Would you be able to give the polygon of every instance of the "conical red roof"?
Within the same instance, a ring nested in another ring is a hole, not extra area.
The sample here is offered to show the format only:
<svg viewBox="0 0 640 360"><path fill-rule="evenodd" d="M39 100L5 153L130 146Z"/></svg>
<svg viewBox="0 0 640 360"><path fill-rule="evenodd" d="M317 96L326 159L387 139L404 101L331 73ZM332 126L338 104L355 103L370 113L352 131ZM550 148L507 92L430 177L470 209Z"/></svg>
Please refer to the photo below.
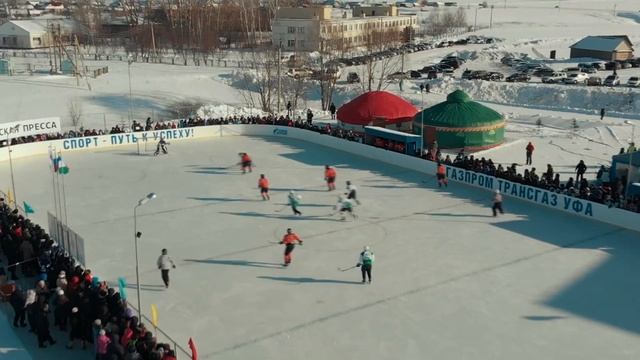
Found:
<svg viewBox="0 0 640 360"><path fill-rule="evenodd" d="M418 109L402 98L386 91L373 91L361 95L340 107L337 112L337 119L345 123L356 125L368 125L375 121L383 120L388 124L392 124L400 122L412 121L413 118L418 111Z"/></svg>

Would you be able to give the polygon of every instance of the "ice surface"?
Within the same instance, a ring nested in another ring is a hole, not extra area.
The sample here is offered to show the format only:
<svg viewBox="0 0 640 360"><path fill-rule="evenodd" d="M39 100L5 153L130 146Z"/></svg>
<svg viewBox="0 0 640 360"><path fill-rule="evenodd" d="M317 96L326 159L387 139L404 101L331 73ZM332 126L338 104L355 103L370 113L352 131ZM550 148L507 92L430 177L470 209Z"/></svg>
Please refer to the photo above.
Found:
<svg viewBox="0 0 640 360"><path fill-rule="evenodd" d="M75 152L64 155L71 172L66 178L70 227L85 237L88 265L99 277L113 282L122 275L135 287L132 208L147 192L155 191L159 196L139 209L142 303L147 316L152 303L158 306L160 327L185 346L189 336L195 339L202 359L606 359L633 359L639 354L640 312L635 301L640 293L640 244L636 233L506 198L504 216L490 217L490 193L452 183L447 189L436 189L434 178L307 143L282 138L227 137L171 144L168 156L137 155L135 147L99 152ZM14 163L18 201L26 200L36 209L35 220L45 224L46 210L52 209L51 182L46 157L33 157ZM339 192L327 193L322 177L324 164L337 166L339 191L347 179L357 184L362 205L356 208L359 220L343 222L331 215ZM363 245L370 245L376 256L372 285L361 285L358 269L340 273L338 267L354 266ZM306 242L294 251L293 265L282 269L282 247L271 243L279 240L289 226ZM155 262L162 248L167 248L177 264L169 290L163 288ZM290 188L302 195L302 218L297 218L283 205ZM239 151L251 153L257 166L251 174L241 175L236 166ZM271 178L272 201L260 201L256 183L260 172ZM130 301L136 303L135 288L128 289ZM8 167L1 168L0 173L7 178Z"/></svg>

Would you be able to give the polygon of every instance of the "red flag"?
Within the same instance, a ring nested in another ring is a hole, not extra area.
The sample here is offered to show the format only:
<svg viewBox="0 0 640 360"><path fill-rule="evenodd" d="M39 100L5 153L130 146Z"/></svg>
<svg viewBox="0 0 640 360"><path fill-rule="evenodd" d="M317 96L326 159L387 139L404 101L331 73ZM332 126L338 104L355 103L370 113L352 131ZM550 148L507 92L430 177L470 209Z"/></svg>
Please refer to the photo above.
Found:
<svg viewBox="0 0 640 360"><path fill-rule="evenodd" d="M194 342L191 337L188 343L192 353L191 359L193 360L197 360L198 358L197 350Z"/></svg>

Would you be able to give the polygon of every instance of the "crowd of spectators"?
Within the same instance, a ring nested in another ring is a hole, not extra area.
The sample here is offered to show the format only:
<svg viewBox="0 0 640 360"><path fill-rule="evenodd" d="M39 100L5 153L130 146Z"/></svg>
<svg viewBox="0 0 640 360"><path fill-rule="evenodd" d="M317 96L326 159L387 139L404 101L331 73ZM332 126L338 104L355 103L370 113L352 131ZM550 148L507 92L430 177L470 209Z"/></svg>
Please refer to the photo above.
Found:
<svg viewBox="0 0 640 360"><path fill-rule="evenodd" d="M626 178L610 181L608 176L609 170L603 166L599 169L596 181L590 182L582 178L587 168L582 160L576 167L576 177L570 177L565 181L561 181L558 173L554 171L550 163L542 174L535 168L526 169L521 173L517 170L515 162L506 168L499 164L494 164L492 160L483 158L478 159L471 155L466 155L462 152L452 160L449 156L443 157L436 143L431 145L429 150L417 155L431 161L440 161L446 164L488 174L515 182L533 186L570 196L605 204L611 207L617 207L636 212L640 211L640 197L636 196L625 198L626 188ZM140 131L162 130L212 125L240 124L275 125L293 127L312 131L363 143L363 135L357 132L333 127L329 124L318 125L313 123L313 114L308 110L306 120L300 117L267 115L234 116L204 118L198 117L162 122L154 122L148 117L144 124L134 121L130 129L135 132ZM83 130L72 131L62 134L32 136L23 138L13 139L12 144L76 137L101 135L106 133L101 130ZM391 142L373 142L373 146L384 148L391 151L404 152L403 144ZM125 132L123 127L115 126L107 134L113 134ZM634 147L627 150L636 151Z"/></svg>
<svg viewBox="0 0 640 360"><path fill-rule="evenodd" d="M83 349L90 349L98 360L175 360L176 356L170 345L160 343L138 318L117 291L79 264L59 247L40 226L19 214L17 209L13 210L0 198L0 248L8 263L7 267L0 267L0 288L2 296L9 302L14 311L13 325L17 331L29 331L35 335L39 347L54 346L58 340L71 351L77 346ZM19 283L26 284L32 281L34 287L27 286L26 292L16 282L20 273L25 278ZM63 338L53 339L52 326L67 334Z"/></svg>
<svg viewBox="0 0 640 360"><path fill-rule="evenodd" d="M626 189L626 177L621 178L611 181L609 175L609 169L603 165L598 170L595 181L589 181L583 177L588 168L582 159L574 168L575 178L570 176L566 182L561 181L559 172L555 172L551 164L547 164L547 168L541 173L533 166L521 172L517 170L518 164L514 163L504 168L502 164L495 164L491 159L477 158L472 155L467 155L461 150L453 160L447 155L443 157L436 144L421 156L427 160L436 161L449 165L493 176L513 182L531 186L566 195L604 204L610 207L616 207L635 212L640 212L640 197L636 195L625 199Z"/></svg>

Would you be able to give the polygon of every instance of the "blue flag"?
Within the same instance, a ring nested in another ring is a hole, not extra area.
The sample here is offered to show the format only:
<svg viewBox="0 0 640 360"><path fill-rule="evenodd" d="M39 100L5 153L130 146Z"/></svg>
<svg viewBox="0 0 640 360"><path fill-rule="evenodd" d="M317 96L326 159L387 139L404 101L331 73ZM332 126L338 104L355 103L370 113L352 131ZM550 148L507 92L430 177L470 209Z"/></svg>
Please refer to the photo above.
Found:
<svg viewBox="0 0 640 360"><path fill-rule="evenodd" d="M127 297L126 290L127 282L126 284L126 279L123 277L119 277L118 280L119 290L121 298L121 299L126 301Z"/></svg>

